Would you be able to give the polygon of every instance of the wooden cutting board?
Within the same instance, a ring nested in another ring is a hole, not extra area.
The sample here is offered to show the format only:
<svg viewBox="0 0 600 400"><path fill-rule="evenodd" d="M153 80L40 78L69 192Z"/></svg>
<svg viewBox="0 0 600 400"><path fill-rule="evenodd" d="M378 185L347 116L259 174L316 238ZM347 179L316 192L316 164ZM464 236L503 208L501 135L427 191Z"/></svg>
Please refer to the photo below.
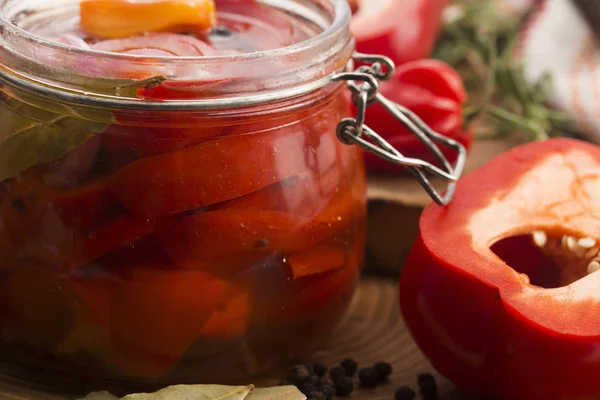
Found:
<svg viewBox="0 0 600 400"><path fill-rule="evenodd" d="M360 365L369 366L375 362L384 360L392 364L394 370L389 383L374 390L360 390L354 393L351 398L357 400L392 400L397 386L406 385L417 388L416 378L419 373L428 372L436 376L440 393L439 400L467 400L466 396L462 394L452 385L435 372L421 354L406 329L400 315L398 301L397 282L396 278L363 277L346 316L333 337L323 350L315 354L315 359L329 365L335 365L346 357L353 357ZM31 381L24 377L0 370L0 400L27 400L31 399L50 400L66 400L70 398L51 394L52 386L50 382L38 382L34 385ZM267 384L276 384L276 382L267 382Z"/></svg>

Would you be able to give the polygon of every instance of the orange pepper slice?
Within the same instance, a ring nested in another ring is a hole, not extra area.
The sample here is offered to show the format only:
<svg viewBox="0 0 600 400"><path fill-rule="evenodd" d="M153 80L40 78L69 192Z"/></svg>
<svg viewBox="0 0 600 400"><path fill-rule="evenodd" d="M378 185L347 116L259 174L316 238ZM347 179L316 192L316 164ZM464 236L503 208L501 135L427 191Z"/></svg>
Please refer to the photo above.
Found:
<svg viewBox="0 0 600 400"><path fill-rule="evenodd" d="M101 37L114 39L125 38L149 32L162 32L180 26L194 26L200 29L208 29L216 25L217 21L216 8L213 0L159 0L138 2L123 0L85 0L80 3L80 28L90 34Z"/></svg>

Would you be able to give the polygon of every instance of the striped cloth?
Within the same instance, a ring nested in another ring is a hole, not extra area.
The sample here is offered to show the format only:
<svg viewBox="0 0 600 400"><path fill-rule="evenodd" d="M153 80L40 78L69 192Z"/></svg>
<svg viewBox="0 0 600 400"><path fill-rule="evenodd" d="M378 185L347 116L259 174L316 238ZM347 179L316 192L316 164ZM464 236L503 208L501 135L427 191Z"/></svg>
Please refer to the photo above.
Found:
<svg viewBox="0 0 600 400"><path fill-rule="evenodd" d="M521 60L525 69L525 79L530 82L535 82L546 73L551 74L553 81L553 89L550 100L551 105L569 113L583 136L592 142L600 143L600 46L595 38L594 33L571 0L498 0L502 7L512 8L518 12L531 12L522 30L520 44L514 56Z"/></svg>

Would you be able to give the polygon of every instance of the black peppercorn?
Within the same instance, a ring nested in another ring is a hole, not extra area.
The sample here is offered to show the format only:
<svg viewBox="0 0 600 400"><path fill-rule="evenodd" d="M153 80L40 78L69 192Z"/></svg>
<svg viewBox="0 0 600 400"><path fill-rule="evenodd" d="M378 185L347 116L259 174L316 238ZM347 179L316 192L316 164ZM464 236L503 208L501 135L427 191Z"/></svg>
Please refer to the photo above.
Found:
<svg viewBox="0 0 600 400"><path fill-rule="evenodd" d="M326 396L323 392L317 391L315 392L311 392L309 396L308 396L310 400L326 400L327 397Z"/></svg>
<svg viewBox="0 0 600 400"><path fill-rule="evenodd" d="M324 377L322 378L321 379L321 387L327 387L325 386L333 387L334 385L333 380L328 377Z"/></svg>
<svg viewBox="0 0 600 400"><path fill-rule="evenodd" d="M327 400L331 400L336 393L336 391L335 384L330 379L326 378L324 378L321 385L321 390L325 395ZM323 382L325 380L327 380L327 382Z"/></svg>
<svg viewBox="0 0 600 400"><path fill-rule="evenodd" d="M315 374L310 374L309 376L303 379L303 382L308 382L314 385L315 387L319 387L321 384L321 378Z"/></svg>
<svg viewBox="0 0 600 400"><path fill-rule="evenodd" d="M377 372L372 368L362 368L359 372L359 379L361 387L370 388L374 388L377 384L379 380Z"/></svg>
<svg viewBox="0 0 600 400"><path fill-rule="evenodd" d="M336 395L341 397L345 397L350 395L354 389L354 383L351 377L344 377L337 380L334 379L334 383L336 391Z"/></svg>
<svg viewBox="0 0 600 400"><path fill-rule="evenodd" d="M390 364L385 362L378 362L374 364L373 368L376 372L377 373L379 382L384 382L388 379L392 372L392 368Z"/></svg>
<svg viewBox="0 0 600 400"><path fill-rule="evenodd" d="M308 397L312 393L317 391L317 387L313 384L309 382L302 382L302 383L297 386L297 387L302 393Z"/></svg>
<svg viewBox="0 0 600 400"><path fill-rule="evenodd" d="M424 400L432 400L437 398L437 384L434 376L426 373L418 375L418 383L420 390L422 396Z"/></svg>
<svg viewBox="0 0 600 400"><path fill-rule="evenodd" d="M407 386L402 386L397 389L395 393L395 400L414 400L416 397L416 393L414 390Z"/></svg>
<svg viewBox="0 0 600 400"><path fill-rule="evenodd" d="M308 368L304 365L300 364L297 364L292 366L288 372L287 380L297 385L310 375Z"/></svg>
<svg viewBox="0 0 600 400"><path fill-rule="evenodd" d="M340 367L335 367L330 370L329 374L333 382L336 382L336 380L346 377L346 372L344 368Z"/></svg>
<svg viewBox="0 0 600 400"><path fill-rule="evenodd" d="M346 372L346 376L353 377L356 373L358 369L358 365L357 362L350 358L347 358L342 361L340 365L345 371Z"/></svg>
<svg viewBox="0 0 600 400"><path fill-rule="evenodd" d="M313 371L317 376L322 377L327 373L327 366L324 365L320 363L315 363L313 367Z"/></svg>

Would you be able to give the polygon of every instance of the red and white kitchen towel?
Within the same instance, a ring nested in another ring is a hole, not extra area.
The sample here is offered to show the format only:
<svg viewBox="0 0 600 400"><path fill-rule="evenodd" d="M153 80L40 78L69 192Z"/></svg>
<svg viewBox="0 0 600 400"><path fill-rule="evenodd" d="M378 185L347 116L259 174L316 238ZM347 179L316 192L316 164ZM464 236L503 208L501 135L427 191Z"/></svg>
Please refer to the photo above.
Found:
<svg viewBox="0 0 600 400"><path fill-rule="evenodd" d="M570 114L577 128L590 140L600 144L600 40L596 39L593 32L575 5L569 0L498 0L501 6L520 12L532 10L522 30L522 39L515 55L522 60L525 70L525 79L530 82L535 82L547 72L552 77L553 85L550 101L552 106L563 110Z"/></svg>

